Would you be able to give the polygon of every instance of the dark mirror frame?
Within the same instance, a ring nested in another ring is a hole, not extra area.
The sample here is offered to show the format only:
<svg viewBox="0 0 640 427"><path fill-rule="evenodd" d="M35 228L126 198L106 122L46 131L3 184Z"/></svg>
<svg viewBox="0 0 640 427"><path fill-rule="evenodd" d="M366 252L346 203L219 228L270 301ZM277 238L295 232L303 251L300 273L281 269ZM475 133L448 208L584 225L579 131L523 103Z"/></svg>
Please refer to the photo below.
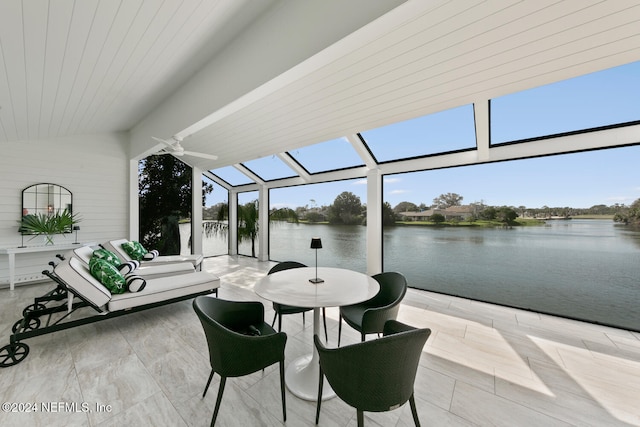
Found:
<svg viewBox="0 0 640 427"><path fill-rule="evenodd" d="M39 214L50 215L57 212L63 212L66 208L72 215L73 197L71 191L64 187L53 183L38 183L22 189L22 210L21 217L28 215L35 215ZM18 230L22 234L29 234L20 229ZM70 234L72 229L65 232Z"/></svg>

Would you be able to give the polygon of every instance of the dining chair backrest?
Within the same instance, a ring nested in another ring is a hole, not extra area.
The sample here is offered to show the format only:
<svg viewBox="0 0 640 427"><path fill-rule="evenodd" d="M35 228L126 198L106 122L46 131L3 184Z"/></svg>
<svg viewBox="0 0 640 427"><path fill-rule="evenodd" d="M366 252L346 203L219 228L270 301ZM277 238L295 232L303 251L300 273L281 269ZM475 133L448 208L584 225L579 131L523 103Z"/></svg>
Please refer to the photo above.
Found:
<svg viewBox="0 0 640 427"><path fill-rule="evenodd" d="M321 370L338 397L359 411L380 412L394 409L404 404L413 396L415 379L422 350L431 332L430 328L418 329L391 319L385 325L382 338L336 348L325 348L316 335L314 341L319 354Z"/></svg>
<svg viewBox="0 0 640 427"><path fill-rule="evenodd" d="M280 304L273 301L272 305L274 310L274 317L272 323L272 327L275 323L277 317L278 321L278 330L281 331L282 325L282 316L284 315L297 314L302 313L303 317L303 326L305 322L305 312L313 310L309 307L300 307ZM270 275L277 272L291 269L307 267L306 265L296 261L285 261L277 264L270 269L267 274ZM322 308L324 330L325 332L325 339L328 340L328 336L326 322L326 308Z"/></svg>
<svg viewBox="0 0 640 427"><path fill-rule="evenodd" d="M222 376L233 377L246 375L270 365L282 359L286 335L282 333L253 336L246 333L248 325L255 325L261 329L264 324L264 306L259 302L244 302L228 301L216 298L198 297L193 301L193 307L201 322L205 333L209 349L211 366L213 370Z"/></svg>
<svg viewBox="0 0 640 427"><path fill-rule="evenodd" d="M401 273L395 272L384 272L371 277L379 283L379 290L375 296L370 299L363 302L347 306L340 307L340 313L338 333L338 346L340 346L343 320L352 327L359 331L361 335L361 341L365 341L365 335L373 333L382 333L385 323L389 320L396 320L399 310L400 304L406 293L407 287L406 278Z"/></svg>
<svg viewBox="0 0 640 427"><path fill-rule="evenodd" d="M372 276L380 285L379 292L371 299L363 303L364 306L370 308L364 311L361 327L363 333L367 333L382 332L386 321L396 319L400 308L400 304L406 294L407 284L405 277L401 273L395 272L383 272Z"/></svg>
<svg viewBox="0 0 640 427"><path fill-rule="evenodd" d="M279 364L283 420L286 421L286 403L284 377L284 354L287 337L285 333L280 332L276 333L269 325L264 322L264 307L261 302L253 301L230 301L204 296L200 296L195 298L192 304L204 330L209 350L211 371L202 396L204 399L215 372L221 377L216 403L212 417L211 426L215 425L224 392L227 377L237 377L250 374L277 363Z"/></svg>
<svg viewBox="0 0 640 427"><path fill-rule="evenodd" d="M296 268L300 268L307 267L306 265L296 261L285 261L277 264L270 269L267 274L269 275L277 272Z"/></svg>
<svg viewBox="0 0 640 427"><path fill-rule="evenodd" d="M367 302L373 307L396 306L396 315L400 303L406 294L407 286L406 278L401 273L395 272L384 272L372 276L380 285L380 291L371 299Z"/></svg>

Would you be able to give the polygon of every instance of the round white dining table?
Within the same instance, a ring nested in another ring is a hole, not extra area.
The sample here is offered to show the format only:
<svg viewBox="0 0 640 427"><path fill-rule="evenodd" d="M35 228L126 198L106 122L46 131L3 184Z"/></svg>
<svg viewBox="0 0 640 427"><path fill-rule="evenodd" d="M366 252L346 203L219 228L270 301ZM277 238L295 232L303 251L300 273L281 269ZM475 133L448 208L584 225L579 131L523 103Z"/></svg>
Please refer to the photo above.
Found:
<svg viewBox="0 0 640 427"><path fill-rule="evenodd" d="M371 298L376 295L379 290L379 285L377 281L368 275L350 270L338 268L318 267L316 273L316 267L308 267L285 270L268 275L256 283L254 290L259 297L278 303L287 305L314 308L313 330L315 335L319 335L319 318L320 308L355 304ZM319 357L316 349L312 342L312 352L295 360L286 367L285 381L290 391L296 396L306 400L316 401L317 397L319 374ZM336 396L326 381L323 387L323 400ZM318 277L324 281L316 284L309 280Z"/></svg>

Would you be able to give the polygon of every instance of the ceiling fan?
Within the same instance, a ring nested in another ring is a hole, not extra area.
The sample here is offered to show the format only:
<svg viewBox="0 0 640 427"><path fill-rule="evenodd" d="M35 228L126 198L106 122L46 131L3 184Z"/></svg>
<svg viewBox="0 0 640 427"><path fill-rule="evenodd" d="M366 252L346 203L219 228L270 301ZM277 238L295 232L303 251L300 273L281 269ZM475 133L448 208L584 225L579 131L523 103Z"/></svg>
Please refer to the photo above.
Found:
<svg viewBox="0 0 640 427"><path fill-rule="evenodd" d="M170 154L179 157L185 155L213 160L217 160L219 156L198 152L188 151L183 148L181 144L182 138L175 136L173 136L171 141L166 140L152 136L153 139L166 145L162 150L155 154Z"/></svg>

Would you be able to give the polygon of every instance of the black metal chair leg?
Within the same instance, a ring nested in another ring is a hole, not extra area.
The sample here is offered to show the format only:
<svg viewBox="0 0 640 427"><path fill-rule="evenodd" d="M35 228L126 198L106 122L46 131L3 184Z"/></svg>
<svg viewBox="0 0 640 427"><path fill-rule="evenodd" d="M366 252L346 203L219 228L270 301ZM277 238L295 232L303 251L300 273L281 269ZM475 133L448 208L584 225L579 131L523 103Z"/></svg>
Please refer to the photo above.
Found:
<svg viewBox="0 0 640 427"><path fill-rule="evenodd" d="M274 317L271 325L272 329L275 324L276 319L278 315L277 311L276 313L275 311L274 316Z"/></svg>
<svg viewBox="0 0 640 427"><path fill-rule="evenodd" d="M322 310L323 320L325 335L325 342L328 342L328 337L326 319L326 308L323 307Z"/></svg>
<svg viewBox="0 0 640 427"><path fill-rule="evenodd" d="M283 411L283 421L286 422L286 407L285 386L285 375L284 361L279 362L280 368L280 375L281 395Z"/></svg>
<svg viewBox="0 0 640 427"><path fill-rule="evenodd" d="M207 392L213 377L215 372L214 371L213 369L212 369L208 380L203 393L202 398L204 398Z"/></svg>
<svg viewBox="0 0 640 427"><path fill-rule="evenodd" d="M226 382L226 377L221 377L219 389L213 416L212 418L211 427L214 427L215 423L218 413Z"/></svg>
<svg viewBox="0 0 640 427"><path fill-rule="evenodd" d="M416 407L415 402L414 395L412 394L409 400L412 413L414 421L416 427L421 427L420 424Z"/></svg>
<svg viewBox="0 0 640 427"><path fill-rule="evenodd" d="M364 425L363 418L363 411L361 410L357 410L357 427L363 427Z"/></svg>
<svg viewBox="0 0 640 427"><path fill-rule="evenodd" d="M320 369L319 378L318 393L317 404L316 419L315 424L317 425L319 422L319 418L321 407L322 398L323 386L323 373L321 367Z"/></svg>
<svg viewBox="0 0 640 427"><path fill-rule="evenodd" d="M340 314L339 319L339 327L338 338L338 342L337 346L340 347L341 334L342 326L342 317Z"/></svg>
<svg viewBox="0 0 640 427"><path fill-rule="evenodd" d="M303 316L303 328L306 324L306 316L305 312L302 312Z"/></svg>
<svg viewBox="0 0 640 427"><path fill-rule="evenodd" d="M278 332L281 332L282 320L282 314L279 314L278 317Z"/></svg>

